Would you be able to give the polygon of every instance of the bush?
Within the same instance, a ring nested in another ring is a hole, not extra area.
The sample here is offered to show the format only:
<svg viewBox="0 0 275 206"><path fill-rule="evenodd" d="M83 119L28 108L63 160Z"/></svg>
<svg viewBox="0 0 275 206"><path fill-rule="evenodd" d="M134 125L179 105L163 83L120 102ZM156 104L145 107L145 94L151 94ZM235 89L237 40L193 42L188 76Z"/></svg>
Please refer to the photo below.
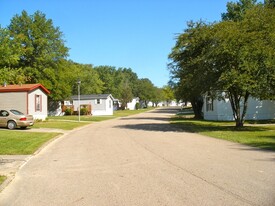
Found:
<svg viewBox="0 0 275 206"><path fill-rule="evenodd" d="M65 113L65 115L71 115L72 113L72 112L71 108L66 108Z"/></svg>
<svg viewBox="0 0 275 206"><path fill-rule="evenodd" d="M136 111L137 110L140 109L140 103L138 101L135 106Z"/></svg>
<svg viewBox="0 0 275 206"><path fill-rule="evenodd" d="M81 108L80 111L80 115L88 115L88 109L84 107L85 108Z"/></svg>

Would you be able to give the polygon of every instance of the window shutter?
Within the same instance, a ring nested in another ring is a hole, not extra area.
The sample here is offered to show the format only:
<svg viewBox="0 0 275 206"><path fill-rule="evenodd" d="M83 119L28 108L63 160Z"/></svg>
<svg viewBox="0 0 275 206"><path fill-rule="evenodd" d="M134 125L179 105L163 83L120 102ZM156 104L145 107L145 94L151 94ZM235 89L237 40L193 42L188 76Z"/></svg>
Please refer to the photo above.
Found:
<svg viewBox="0 0 275 206"><path fill-rule="evenodd" d="M40 99L40 112L42 112L42 95L39 95Z"/></svg>

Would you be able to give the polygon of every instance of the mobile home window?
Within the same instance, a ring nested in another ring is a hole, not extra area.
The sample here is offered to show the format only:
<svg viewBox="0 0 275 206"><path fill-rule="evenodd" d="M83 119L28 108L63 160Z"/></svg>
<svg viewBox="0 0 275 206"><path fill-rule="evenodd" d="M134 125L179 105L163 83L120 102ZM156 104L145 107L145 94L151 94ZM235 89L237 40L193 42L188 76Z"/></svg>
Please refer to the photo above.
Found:
<svg viewBox="0 0 275 206"><path fill-rule="evenodd" d="M213 99L210 97L206 97L206 111L213 111Z"/></svg>
<svg viewBox="0 0 275 206"><path fill-rule="evenodd" d="M101 99L96 99L95 102L96 100L96 104L101 104Z"/></svg>
<svg viewBox="0 0 275 206"><path fill-rule="evenodd" d="M35 111L42 111L42 95L35 95Z"/></svg>

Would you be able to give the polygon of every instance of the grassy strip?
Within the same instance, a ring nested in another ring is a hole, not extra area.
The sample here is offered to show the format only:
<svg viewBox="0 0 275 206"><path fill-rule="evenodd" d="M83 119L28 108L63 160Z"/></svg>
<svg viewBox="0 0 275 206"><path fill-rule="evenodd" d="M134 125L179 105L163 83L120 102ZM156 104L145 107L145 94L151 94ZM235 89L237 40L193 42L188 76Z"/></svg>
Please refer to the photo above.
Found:
<svg viewBox="0 0 275 206"><path fill-rule="evenodd" d="M1 176L0 174L0 185L8 178L5 176Z"/></svg>
<svg viewBox="0 0 275 206"><path fill-rule="evenodd" d="M36 122L33 126L33 128L52 128L56 129L71 130L76 128L82 126L89 124L88 122L81 122L65 121L61 121L50 119L51 120L40 122Z"/></svg>
<svg viewBox="0 0 275 206"><path fill-rule="evenodd" d="M127 116L141 113L152 110L154 108L146 108L148 109L130 110L120 110L114 111L113 115L107 116L100 116L84 115L80 116L80 119L82 121L90 121L94 122L102 121L119 117L123 117ZM63 120L78 121L78 117L79 118L77 115L67 115L65 116L50 116L46 119L51 120Z"/></svg>
<svg viewBox="0 0 275 206"><path fill-rule="evenodd" d="M269 150L275 150L275 125L256 125L248 124L241 128L235 128L235 122L219 122L213 121L195 120L191 118L187 118L183 116L179 116L172 118L171 123L175 124L183 130L189 132L197 133L212 137L217 138L248 145L251 146Z"/></svg>
<svg viewBox="0 0 275 206"><path fill-rule="evenodd" d="M113 116L95 116L87 115L84 115L80 116L80 120L82 123L83 121L90 122L97 122L106 120L116 118ZM50 116L46 119L49 121L59 121L57 120L66 121L71 121L78 122L78 118L79 118L77 115L70 115L66 116Z"/></svg>
<svg viewBox="0 0 275 206"><path fill-rule="evenodd" d="M46 133L26 132L10 131L6 131L2 130L4 131L0 131L0 155L25 155L32 154L40 147L46 142L55 137L60 133Z"/></svg>
<svg viewBox="0 0 275 206"><path fill-rule="evenodd" d="M124 117L137 114L143 113L154 109L153 107L148 107L150 108L135 110L120 110L114 111L114 116L117 117Z"/></svg>

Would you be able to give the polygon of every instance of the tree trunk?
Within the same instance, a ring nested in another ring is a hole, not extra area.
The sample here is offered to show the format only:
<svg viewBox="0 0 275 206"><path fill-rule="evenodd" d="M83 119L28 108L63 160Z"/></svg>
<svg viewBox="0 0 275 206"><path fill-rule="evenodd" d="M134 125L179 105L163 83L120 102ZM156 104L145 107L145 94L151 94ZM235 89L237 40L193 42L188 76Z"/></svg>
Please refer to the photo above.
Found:
<svg viewBox="0 0 275 206"><path fill-rule="evenodd" d="M205 118L203 116L202 110L203 104L203 100L202 96L197 96L199 97L195 97L191 99L191 102L192 106L195 116L194 118L197 119L201 119Z"/></svg>
<svg viewBox="0 0 275 206"><path fill-rule="evenodd" d="M247 112L248 100L249 96L250 96L249 92L246 91L244 94L244 95L239 94L239 92L233 89L232 89L230 90L229 91L229 97L231 105L232 110L233 112L233 116L236 124L234 125L237 127L243 127L246 113ZM243 100L243 108L241 112L241 109L241 100Z"/></svg>

